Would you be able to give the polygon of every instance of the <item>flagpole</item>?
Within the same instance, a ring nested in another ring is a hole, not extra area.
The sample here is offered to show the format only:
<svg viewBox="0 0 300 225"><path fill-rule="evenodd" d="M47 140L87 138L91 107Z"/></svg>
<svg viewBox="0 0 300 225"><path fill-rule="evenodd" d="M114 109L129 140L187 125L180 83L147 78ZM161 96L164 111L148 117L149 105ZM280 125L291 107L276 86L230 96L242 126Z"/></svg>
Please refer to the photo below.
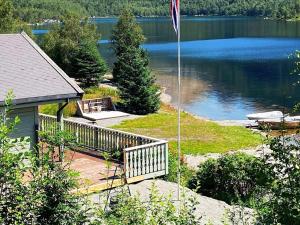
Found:
<svg viewBox="0 0 300 225"><path fill-rule="evenodd" d="M177 197L179 202L180 200L180 192L181 174L180 176L181 168L181 124L181 114L180 116L181 110L181 48L180 44L181 38L181 18L180 5L180 1L178 1L178 41L177 45L178 55L178 184Z"/></svg>

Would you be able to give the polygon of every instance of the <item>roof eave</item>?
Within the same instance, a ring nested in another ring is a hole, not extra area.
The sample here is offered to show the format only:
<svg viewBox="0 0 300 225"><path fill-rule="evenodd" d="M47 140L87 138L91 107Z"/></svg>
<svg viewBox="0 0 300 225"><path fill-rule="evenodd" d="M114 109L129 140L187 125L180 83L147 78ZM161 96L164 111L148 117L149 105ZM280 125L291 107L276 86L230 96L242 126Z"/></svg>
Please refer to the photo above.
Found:
<svg viewBox="0 0 300 225"><path fill-rule="evenodd" d="M50 96L36 97L20 99L16 99L12 101L13 106L19 106L17 107L28 105L39 105L55 103L66 101L72 101L81 100L83 96L83 93L79 93L77 94L72 94L58 95ZM6 106L4 101L0 101L0 107Z"/></svg>

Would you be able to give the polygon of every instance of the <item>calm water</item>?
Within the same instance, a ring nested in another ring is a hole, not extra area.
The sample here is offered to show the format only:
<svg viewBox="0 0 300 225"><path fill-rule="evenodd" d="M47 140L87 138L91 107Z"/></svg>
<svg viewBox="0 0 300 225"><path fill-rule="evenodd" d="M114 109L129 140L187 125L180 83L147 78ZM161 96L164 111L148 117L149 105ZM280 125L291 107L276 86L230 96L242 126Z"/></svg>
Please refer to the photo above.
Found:
<svg viewBox="0 0 300 225"><path fill-rule="evenodd" d="M300 87L293 86L297 77L290 75L293 68L293 61L287 57L300 47L300 23L264 20L260 18L243 18L235 17L231 18L217 17L191 18L182 18L182 86L183 91L182 96L184 109L195 114L216 120L231 119L244 119L246 114L254 112L275 109L290 110L295 103L300 100ZM172 103L176 104L177 61L176 38L168 18L151 18L147 19L138 19L148 40L144 46L149 52L151 59L151 67L156 74L159 83L166 88L166 92L172 96ZM112 25L117 21L114 19L99 19L95 21L102 36L100 51L111 65L114 59L110 50L108 40L110 36Z"/></svg>

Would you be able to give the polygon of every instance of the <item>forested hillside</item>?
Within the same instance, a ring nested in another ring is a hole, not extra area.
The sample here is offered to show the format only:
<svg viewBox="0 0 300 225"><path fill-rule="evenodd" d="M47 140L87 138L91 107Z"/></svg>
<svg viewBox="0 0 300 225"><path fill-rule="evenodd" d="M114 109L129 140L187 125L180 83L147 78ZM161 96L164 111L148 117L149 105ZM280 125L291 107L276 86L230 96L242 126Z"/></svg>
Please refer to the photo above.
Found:
<svg viewBox="0 0 300 225"><path fill-rule="evenodd" d="M32 22L38 21L47 18L55 18L61 16L67 11L72 11L83 16L110 16L119 15L122 8L127 5L131 6L135 15L140 16L164 16L169 14L169 0L13 0L17 15L22 17L24 20ZM182 0L181 3L182 14L187 15L236 15L257 16L274 17L272 18L289 19L294 18L298 16L300 12L300 0Z"/></svg>

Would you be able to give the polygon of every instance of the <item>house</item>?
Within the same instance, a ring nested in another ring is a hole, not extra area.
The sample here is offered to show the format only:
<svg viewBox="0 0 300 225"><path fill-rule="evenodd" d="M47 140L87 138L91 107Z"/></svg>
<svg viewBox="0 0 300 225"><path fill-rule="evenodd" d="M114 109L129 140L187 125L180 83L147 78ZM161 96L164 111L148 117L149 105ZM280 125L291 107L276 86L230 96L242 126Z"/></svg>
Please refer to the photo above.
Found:
<svg viewBox="0 0 300 225"><path fill-rule="evenodd" d="M162 176L168 174L168 143L167 141L107 128L92 124L77 122L71 119L63 119L62 111L69 101L77 101L82 99L83 92L72 79L71 79L42 51L32 39L24 33L19 34L8 34L0 35L0 111L5 104L5 98L8 92L12 90L15 96L13 100L13 111L11 117L18 115L21 121L12 135L13 138L30 137L31 141L30 146L32 149L38 141L38 130L47 132L51 136L57 132L58 128L62 128L67 132L73 135L76 140L77 145L73 148L64 149L59 147L59 151L63 150L61 160L72 162L71 168L79 172L84 185L89 182L89 191L102 190L122 185L124 182L130 183ZM51 103L59 103L59 108L56 116L46 115L38 113L38 106ZM104 154L109 155L115 170L112 171L106 167L107 161L102 159ZM83 185L82 190L86 191L86 187ZM121 177L116 180L117 175Z"/></svg>
<svg viewBox="0 0 300 225"><path fill-rule="evenodd" d="M13 103L13 111L11 117L18 115L21 121L16 128L12 136L13 138L26 137L30 137L30 141L31 149L37 142L37 132L39 124L38 110L38 106L43 104L56 103L60 103L60 108L58 112L58 120L61 120L63 107L70 101L80 100L83 96L83 92L79 86L42 51L39 47L26 33L22 32L21 34L0 34L0 109L3 108L7 93L11 90L14 96Z"/></svg>

